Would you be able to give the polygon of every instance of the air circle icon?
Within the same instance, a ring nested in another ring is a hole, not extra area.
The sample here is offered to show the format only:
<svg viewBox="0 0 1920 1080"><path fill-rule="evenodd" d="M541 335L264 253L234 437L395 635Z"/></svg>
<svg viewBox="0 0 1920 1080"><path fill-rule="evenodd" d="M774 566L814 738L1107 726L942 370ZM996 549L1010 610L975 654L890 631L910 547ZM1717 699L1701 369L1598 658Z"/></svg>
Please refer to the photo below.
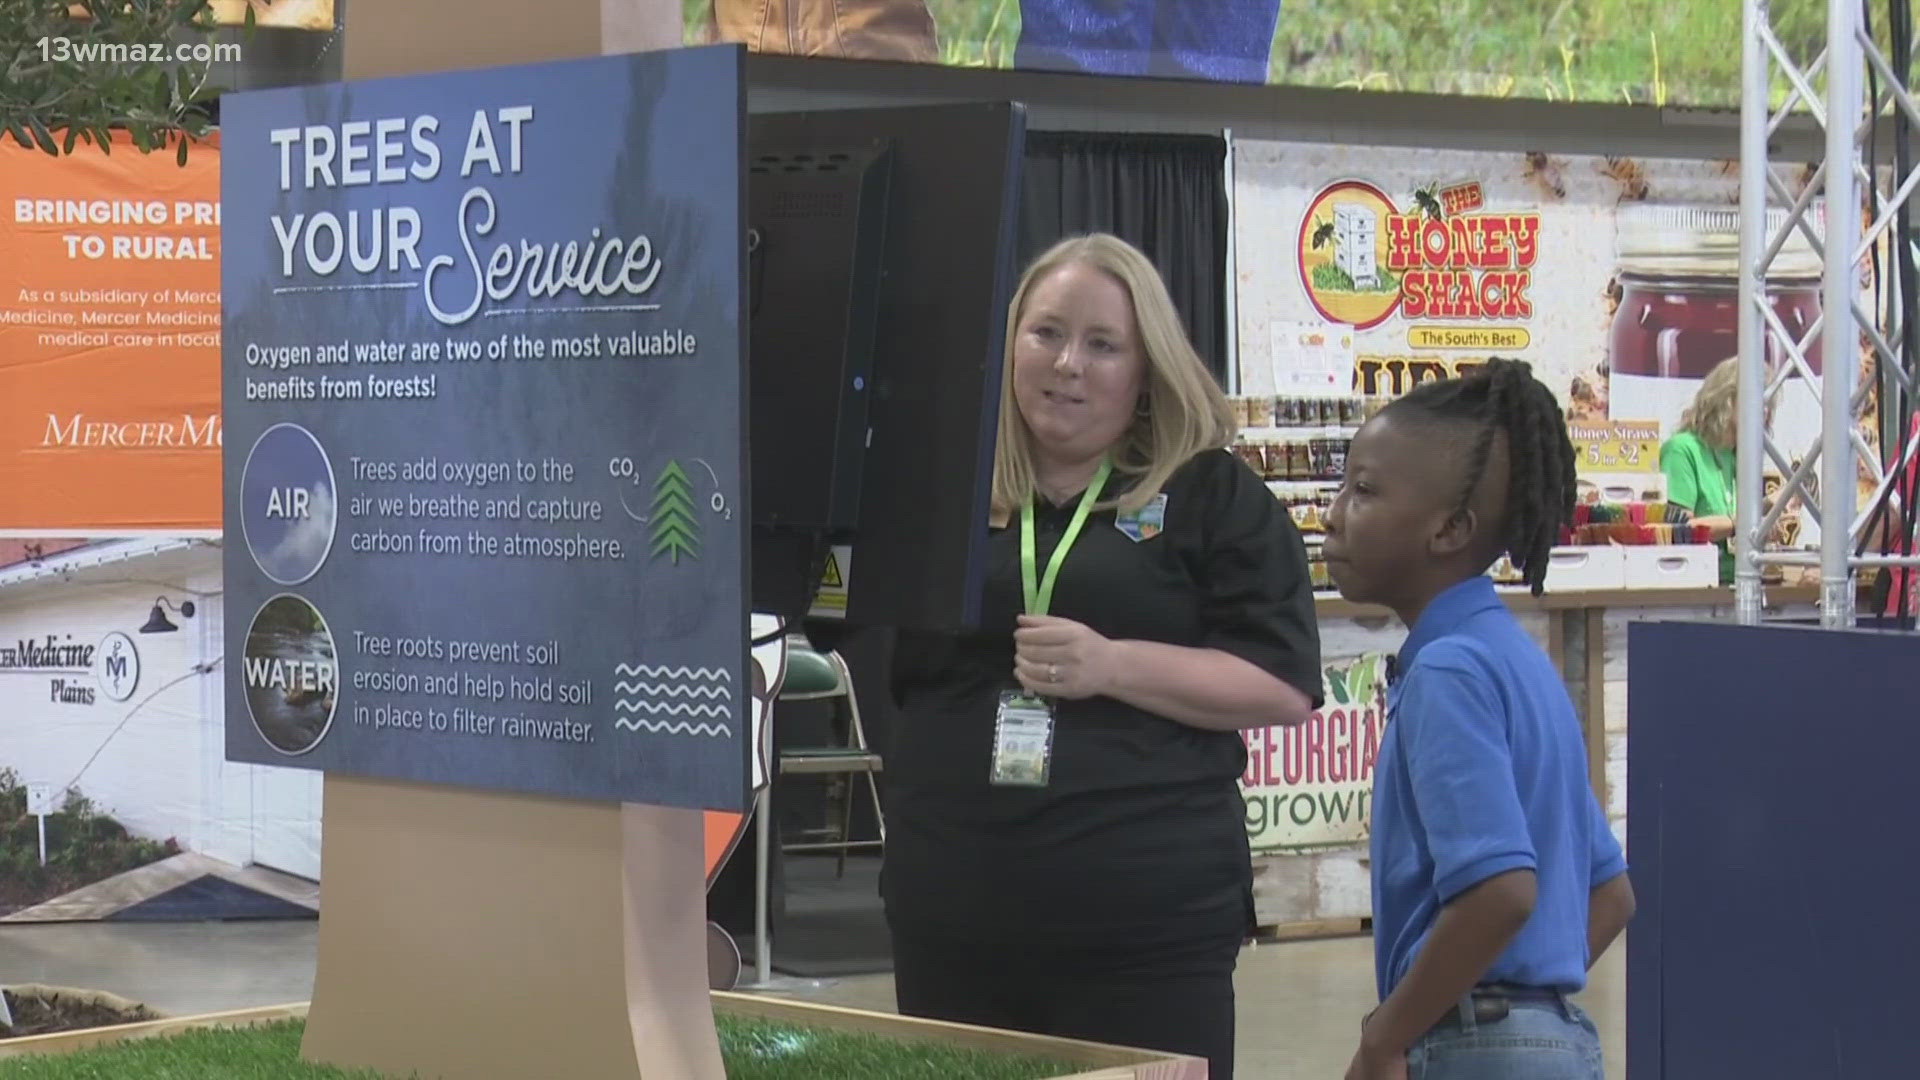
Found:
<svg viewBox="0 0 1920 1080"><path fill-rule="evenodd" d="M249 630L242 659L245 696L251 718L261 737L279 753L295 756L307 753L326 737L337 712L339 671L334 638L323 616L303 597L282 593L268 600L256 613Z"/></svg>
<svg viewBox="0 0 1920 1080"><path fill-rule="evenodd" d="M313 434L297 424L282 422L263 431L249 452L241 480L241 523L248 550L260 572L282 587L301 584L312 578L324 564L334 540L338 516L337 485L329 457Z"/></svg>

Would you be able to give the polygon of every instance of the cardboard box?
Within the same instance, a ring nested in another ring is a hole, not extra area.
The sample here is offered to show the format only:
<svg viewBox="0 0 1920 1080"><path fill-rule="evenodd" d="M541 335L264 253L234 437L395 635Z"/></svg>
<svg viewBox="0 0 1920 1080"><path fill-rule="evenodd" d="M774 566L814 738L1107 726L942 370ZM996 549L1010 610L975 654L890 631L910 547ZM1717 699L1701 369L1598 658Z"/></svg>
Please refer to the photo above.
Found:
<svg viewBox="0 0 1920 1080"><path fill-rule="evenodd" d="M1550 593L1607 590L1620 590L1627 587L1624 551L1629 550L1618 546L1567 546L1554 548L1550 554L1545 589Z"/></svg>
<svg viewBox="0 0 1920 1080"><path fill-rule="evenodd" d="M1624 553L1626 588L1638 590L1716 588L1719 584L1719 548L1710 544L1635 546L1619 548Z"/></svg>

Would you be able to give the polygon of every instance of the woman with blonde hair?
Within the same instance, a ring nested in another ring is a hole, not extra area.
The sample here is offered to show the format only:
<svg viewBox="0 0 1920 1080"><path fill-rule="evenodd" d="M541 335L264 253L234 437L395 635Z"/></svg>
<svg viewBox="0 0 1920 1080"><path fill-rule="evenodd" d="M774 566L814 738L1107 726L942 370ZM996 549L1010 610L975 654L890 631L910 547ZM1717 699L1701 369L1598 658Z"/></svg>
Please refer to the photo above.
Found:
<svg viewBox="0 0 1920 1080"><path fill-rule="evenodd" d="M1242 730L1303 722L1320 703L1322 669L1305 547L1286 510L1227 446L1236 432L1225 398L1188 341L1160 275L1138 250L1109 235L1064 240L1029 267L1010 305L982 623L966 633L901 632L893 674L901 719L886 761L888 832L882 887L893 937L898 1007L910 1015L1187 1053L1209 1060L1214 1078L1231 1077L1234 1028L1233 968L1252 925L1251 865L1238 780L1247 766Z"/></svg>
<svg viewBox="0 0 1920 1080"><path fill-rule="evenodd" d="M1728 358L1714 367L1702 382L1691 405L1682 415L1678 431L1662 445L1660 463L1667 480L1668 507L1681 513L1671 520L1690 520L1693 524L1707 527L1710 537L1721 547L1720 576L1723 585L1733 582L1734 558L1731 542L1735 529L1735 450L1737 442L1738 358Z"/></svg>

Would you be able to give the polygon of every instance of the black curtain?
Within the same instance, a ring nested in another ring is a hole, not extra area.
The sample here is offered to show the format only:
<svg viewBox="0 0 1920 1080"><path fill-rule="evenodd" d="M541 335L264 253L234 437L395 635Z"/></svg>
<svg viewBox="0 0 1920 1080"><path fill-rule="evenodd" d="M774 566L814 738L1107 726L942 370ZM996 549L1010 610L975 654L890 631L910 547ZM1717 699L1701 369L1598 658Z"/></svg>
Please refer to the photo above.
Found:
<svg viewBox="0 0 1920 1080"><path fill-rule="evenodd" d="M1159 268L1198 352L1224 387L1228 352L1226 251L1228 239L1228 201L1224 173L1226 143L1223 137L1040 131L1028 133L1019 239L1021 268L1064 236L1106 231L1139 247Z"/></svg>

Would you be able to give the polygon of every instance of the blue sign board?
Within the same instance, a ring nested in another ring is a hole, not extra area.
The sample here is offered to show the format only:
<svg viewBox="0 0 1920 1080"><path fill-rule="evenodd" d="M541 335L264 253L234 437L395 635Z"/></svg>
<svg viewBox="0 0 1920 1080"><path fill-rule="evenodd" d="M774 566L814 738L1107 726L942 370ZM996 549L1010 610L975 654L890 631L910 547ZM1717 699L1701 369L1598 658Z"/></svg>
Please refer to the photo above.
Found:
<svg viewBox="0 0 1920 1080"><path fill-rule="evenodd" d="M743 89L739 49L718 47L236 94L222 99L227 758L238 761L582 798L739 810L747 803L749 711L743 427Z"/></svg>

